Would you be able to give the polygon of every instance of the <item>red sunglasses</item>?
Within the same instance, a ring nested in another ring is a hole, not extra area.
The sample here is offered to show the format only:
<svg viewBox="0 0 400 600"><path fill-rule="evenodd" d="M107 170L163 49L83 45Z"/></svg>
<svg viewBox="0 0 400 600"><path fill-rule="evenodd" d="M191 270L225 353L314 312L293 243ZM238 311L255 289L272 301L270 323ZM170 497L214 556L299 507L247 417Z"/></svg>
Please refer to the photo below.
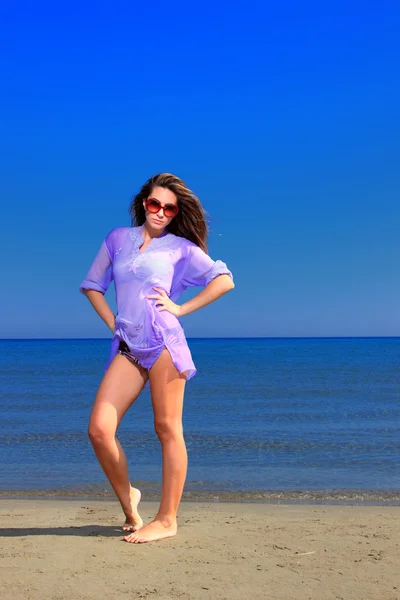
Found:
<svg viewBox="0 0 400 600"><path fill-rule="evenodd" d="M162 206L159 200L155 198L148 198L145 202L145 206L147 211L151 213L158 213L162 207L164 212L165 217L170 218L175 217L179 211L178 205L172 204L166 204Z"/></svg>

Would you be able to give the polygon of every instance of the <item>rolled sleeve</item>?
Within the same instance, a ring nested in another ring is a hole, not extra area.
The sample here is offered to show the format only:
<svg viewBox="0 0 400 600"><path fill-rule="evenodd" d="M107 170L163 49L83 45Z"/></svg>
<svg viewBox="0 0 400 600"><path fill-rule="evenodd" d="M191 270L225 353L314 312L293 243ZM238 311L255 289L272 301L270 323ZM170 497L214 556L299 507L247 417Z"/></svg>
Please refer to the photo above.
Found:
<svg viewBox="0 0 400 600"><path fill-rule="evenodd" d="M186 267L182 279L182 283L184 287L195 286L205 286L218 276L224 274L229 275L233 282L233 275L225 263L220 260L214 260L199 247L194 244L188 247L188 255L186 263Z"/></svg>
<svg viewBox="0 0 400 600"><path fill-rule="evenodd" d="M111 256L107 246L106 240L104 240L84 280L80 284L79 291L84 294L85 290L92 289L105 294L111 282L113 277Z"/></svg>

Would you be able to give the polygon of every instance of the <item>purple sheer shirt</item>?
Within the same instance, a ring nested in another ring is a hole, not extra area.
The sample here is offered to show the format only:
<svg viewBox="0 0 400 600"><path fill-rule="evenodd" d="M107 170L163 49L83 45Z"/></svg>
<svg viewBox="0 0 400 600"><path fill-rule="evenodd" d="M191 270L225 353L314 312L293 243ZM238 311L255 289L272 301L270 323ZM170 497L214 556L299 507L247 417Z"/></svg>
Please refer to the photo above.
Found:
<svg viewBox="0 0 400 600"><path fill-rule="evenodd" d="M150 369L160 355L164 347L169 350L173 363L180 373L186 373L186 381L197 373L185 336L183 328L178 318L167 310L159 311L155 305L157 300L145 296L158 293L152 286L163 288L172 301L176 302L180 295L190 286L205 286L216 277L222 274L227 274L233 279L232 273L221 260L215 261L198 246L185 238L174 235L165 229L162 236L152 239L147 247L141 253L140 248L144 242L142 234L144 225L136 227L121 227L113 229L105 238L85 278L80 285L80 291L91 289L99 291L104 294L113 280L114 282L117 306L116 327L111 343L111 351L105 367L105 372L118 351L120 340L125 341L135 359L146 369ZM150 389L149 379L144 387Z"/></svg>

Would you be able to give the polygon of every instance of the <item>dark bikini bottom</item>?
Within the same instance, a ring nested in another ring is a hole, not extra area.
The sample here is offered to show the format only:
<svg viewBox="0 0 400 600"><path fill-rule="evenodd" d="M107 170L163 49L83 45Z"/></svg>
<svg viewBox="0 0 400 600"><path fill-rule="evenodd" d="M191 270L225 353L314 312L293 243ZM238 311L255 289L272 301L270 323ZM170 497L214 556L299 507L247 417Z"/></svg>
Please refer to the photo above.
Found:
<svg viewBox="0 0 400 600"><path fill-rule="evenodd" d="M127 344L122 340L120 340L119 346L117 352L127 357L130 361L136 365L140 366L141 368L145 368L139 362L132 354Z"/></svg>

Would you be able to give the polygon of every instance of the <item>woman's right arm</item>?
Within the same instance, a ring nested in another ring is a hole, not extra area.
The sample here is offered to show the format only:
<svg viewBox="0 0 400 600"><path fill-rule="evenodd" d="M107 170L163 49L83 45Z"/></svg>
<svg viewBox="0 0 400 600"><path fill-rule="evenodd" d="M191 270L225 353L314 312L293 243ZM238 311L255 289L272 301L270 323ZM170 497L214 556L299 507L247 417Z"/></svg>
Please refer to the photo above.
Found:
<svg viewBox="0 0 400 600"><path fill-rule="evenodd" d="M104 296L113 278L113 269L109 244L111 244L111 232L103 242L85 278L80 285L80 292L88 298L97 313L111 330L114 334L115 326L115 317Z"/></svg>
<svg viewBox="0 0 400 600"><path fill-rule="evenodd" d="M96 290L90 289L85 289L83 292L89 300L93 307L97 313L111 330L114 334L115 328L115 317L102 292Z"/></svg>

